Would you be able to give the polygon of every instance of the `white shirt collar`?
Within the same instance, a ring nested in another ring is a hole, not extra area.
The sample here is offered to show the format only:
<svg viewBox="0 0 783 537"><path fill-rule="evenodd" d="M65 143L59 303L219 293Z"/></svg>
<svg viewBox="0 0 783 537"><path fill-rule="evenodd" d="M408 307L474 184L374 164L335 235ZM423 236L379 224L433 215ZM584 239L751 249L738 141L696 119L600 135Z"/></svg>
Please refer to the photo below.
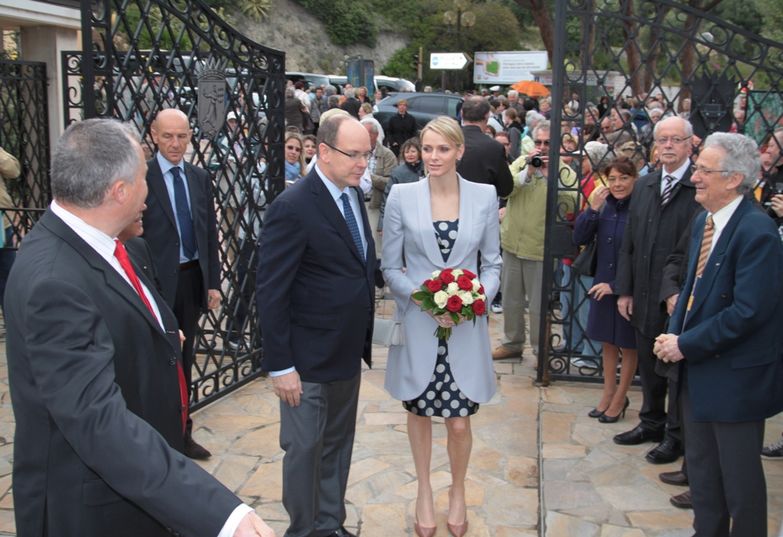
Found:
<svg viewBox="0 0 783 537"><path fill-rule="evenodd" d="M336 202L340 199L340 197L345 190L345 188L341 189L334 183L323 174L319 167L317 163L314 167L315 171L328 190L330 194Z"/></svg>
<svg viewBox="0 0 783 537"><path fill-rule="evenodd" d="M115 244L114 239L100 230L88 224L83 220L63 207L53 200L50 207L53 213L57 216L82 239L105 260L111 264L114 257Z"/></svg>
<svg viewBox="0 0 783 537"><path fill-rule="evenodd" d="M714 228L714 236L719 234L725 227L743 199L743 195L737 195L737 197L725 206L714 213L710 213L712 216Z"/></svg>
<svg viewBox="0 0 783 537"><path fill-rule="evenodd" d="M173 168L176 167L180 168L184 175L184 160L182 160L178 163L172 163L165 158L160 152L156 152L156 158L161 170L163 176L164 175Z"/></svg>
<svg viewBox="0 0 783 537"><path fill-rule="evenodd" d="M664 178L668 175L672 175L675 179L675 183L681 181L684 175L685 175L692 164L690 159L686 159L686 161L677 169L670 173L665 170L665 166L662 170L662 178Z"/></svg>

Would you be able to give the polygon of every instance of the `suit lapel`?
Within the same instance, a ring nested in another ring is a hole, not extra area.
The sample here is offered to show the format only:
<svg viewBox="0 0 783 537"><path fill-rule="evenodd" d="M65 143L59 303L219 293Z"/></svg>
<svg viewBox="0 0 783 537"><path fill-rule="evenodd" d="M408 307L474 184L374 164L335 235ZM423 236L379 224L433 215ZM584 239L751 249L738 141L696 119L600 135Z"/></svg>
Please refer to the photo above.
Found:
<svg viewBox="0 0 783 537"><path fill-rule="evenodd" d="M474 211L475 203L468 203L468 196L471 186L468 181L461 177L458 178L460 187L459 196L459 230L449 257L449 265L453 267L457 264L461 263L467 253L471 237L468 235L472 232L474 224Z"/></svg>
<svg viewBox="0 0 783 537"><path fill-rule="evenodd" d="M744 198L735 211L722 231L718 240L708 258L705 265L704 272L697 285L694 301L689 317L693 317L698 310L703 304L705 299L709 294L717 276L722 267L727 247L739 223L748 209L750 202ZM700 248L700 244L696 245L695 256L697 259ZM703 236L704 222L702 222L699 238ZM695 261L691 270L696 270Z"/></svg>
<svg viewBox="0 0 783 537"><path fill-rule="evenodd" d="M412 200L417 206L417 212L419 223L418 227L420 231L419 236L422 246L429 260L437 267L444 267L445 263L439 249L433 225L429 184L429 179L428 177L418 182L415 190L417 191L416 199Z"/></svg>
<svg viewBox="0 0 783 537"><path fill-rule="evenodd" d="M155 157L148 161L148 166L150 178L148 185L150 193L155 196L170 222L172 226L177 227L171 201L168 194L161 169Z"/></svg>
<svg viewBox="0 0 783 537"><path fill-rule="evenodd" d="M357 260L363 264L365 263L355 245L349 229L344 218L330 193L314 169L305 179L315 197L315 202L319 209L326 219L338 233L349 248ZM367 229L367 219L364 210L361 208L361 214L365 230ZM370 235L367 241L369 247L372 240Z"/></svg>
<svg viewBox="0 0 783 537"><path fill-rule="evenodd" d="M82 256L87 264L94 270L102 275L107 286L126 301L144 317L146 321L156 329L159 333L163 334L160 325L143 303L136 291L123 279L115 269L111 266L94 250L57 216L53 213L47 211L41 221L44 226L67 243ZM166 304L160 296L154 296L160 310L165 309L161 304ZM150 290L155 289L145 279L145 284ZM138 268L134 266L135 271L139 274ZM165 327L174 325L164 323Z"/></svg>

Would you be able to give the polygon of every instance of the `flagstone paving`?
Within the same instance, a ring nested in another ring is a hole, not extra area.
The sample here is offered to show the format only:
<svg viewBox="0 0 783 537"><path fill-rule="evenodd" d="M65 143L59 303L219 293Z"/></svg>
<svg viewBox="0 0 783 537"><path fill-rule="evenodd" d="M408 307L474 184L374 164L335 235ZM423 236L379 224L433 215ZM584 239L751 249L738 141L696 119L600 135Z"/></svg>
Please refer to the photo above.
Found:
<svg viewBox="0 0 783 537"><path fill-rule="evenodd" d="M527 348L524 360L514 359L495 362L498 379L498 394L472 418L474 440L467 490L470 537L683 537L692 535L692 513L671 507L668 498L684 490L661 483L657 478L658 472L676 469L679 463L657 466L647 464L642 456L652 445L616 446L611 436L636 424L641 392L633 389L628 416L617 424L600 424L585 415L600 396L600 385L557 381L545 389L534 386L535 362ZM407 441L404 409L383 390L386 350L376 346L373 370L364 370L358 411L357 432L347 497L347 528L363 537L411 536L417 483ZM262 377L195 414L195 437L212 451L213 457L201 465L249 503L282 537L288 518L281 504L282 452L278 443L279 409L269 381ZM0 535L15 535L11 478L14 421L8 391L4 344L0 344ZM449 470L443 421L435 419L432 475L439 529L436 537L445 537ZM783 461L765 461L769 498L770 536L777 536L783 510ZM767 423L767 441L775 440L783 429L783 417L778 416ZM492 316L491 329L496 336L502 325L500 316Z"/></svg>

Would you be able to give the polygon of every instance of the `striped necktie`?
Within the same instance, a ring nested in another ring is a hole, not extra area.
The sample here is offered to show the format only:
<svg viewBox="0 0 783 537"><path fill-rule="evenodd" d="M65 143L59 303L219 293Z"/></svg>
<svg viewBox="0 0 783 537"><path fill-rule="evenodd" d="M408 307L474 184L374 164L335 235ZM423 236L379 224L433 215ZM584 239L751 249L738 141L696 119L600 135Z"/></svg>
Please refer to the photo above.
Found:
<svg viewBox="0 0 783 537"><path fill-rule="evenodd" d="M712 216L710 214L706 219L701 247L697 265L696 276L700 278L703 274L712 245L712 241L714 233L714 225Z"/></svg>
<svg viewBox="0 0 783 537"><path fill-rule="evenodd" d="M664 189L661 195L661 207L664 207L670 202L675 184L675 177L668 174L665 178L665 184Z"/></svg>

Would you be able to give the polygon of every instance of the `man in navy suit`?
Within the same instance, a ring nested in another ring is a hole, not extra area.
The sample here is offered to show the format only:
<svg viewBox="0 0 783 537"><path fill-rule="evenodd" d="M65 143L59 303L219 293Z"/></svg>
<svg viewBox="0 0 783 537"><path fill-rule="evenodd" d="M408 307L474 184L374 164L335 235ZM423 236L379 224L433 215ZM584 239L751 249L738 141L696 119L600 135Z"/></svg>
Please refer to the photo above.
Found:
<svg viewBox="0 0 783 537"><path fill-rule="evenodd" d="M694 512L695 537L750 536L767 536L766 486L760 456L764 432L764 420L783 410L783 283L783 248L773 221L743 196L752 186L761 166L756 142L740 134L715 133L708 137L693 169L692 181L696 189L695 199L707 210L695 218L691 239L688 275L669 325L670 333L657 337L654 352L664 362L685 361L681 386L687 462Z"/></svg>
<svg viewBox="0 0 783 537"><path fill-rule="evenodd" d="M158 150L154 158L148 161L147 181L149 192L143 217L145 222L144 237L153 253L163 296L175 314L179 325L184 334L183 355L184 371L189 399L191 390L191 375L195 352L194 345L201 311L218 308L220 301L220 279L215 210L210 175L203 169L193 166L184 159L192 134L187 116L177 109L164 109L159 112L151 128L151 133ZM192 421L188 415L185 436L185 454L194 459L208 459L211 453L192 439Z"/></svg>
<svg viewBox="0 0 783 537"><path fill-rule="evenodd" d="M281 420L280 443L285 452L283 464L283 502L291 521L285 537L351 537L343 526L346 516L344 501L354 436L362 357L369 365L374 304L375 249L359 185L372 151L368 132L358 121L344 114L323 120L318 130L318 163L308 175L281 194L268 208L259 244L256 297L264 348L264 365L269 371L280 403Z"/></svg>

